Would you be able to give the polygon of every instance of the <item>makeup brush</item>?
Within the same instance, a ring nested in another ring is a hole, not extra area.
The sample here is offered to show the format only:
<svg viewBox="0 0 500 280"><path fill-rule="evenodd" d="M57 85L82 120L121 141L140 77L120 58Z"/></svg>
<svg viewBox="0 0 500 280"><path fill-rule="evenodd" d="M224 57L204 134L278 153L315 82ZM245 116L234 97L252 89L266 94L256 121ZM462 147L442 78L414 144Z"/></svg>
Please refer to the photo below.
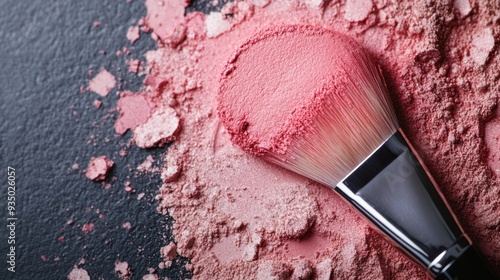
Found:
<svg viewBox="0 0 500 280"><path fill-rule="evenodd" d="M242 45L230 60L221 78L218 96L218 111L224 125L231 136L232 141L248 152L320 183L331 188L369 220L374 227L436 279L496 279L460 226L440 192L435 181L400 128L380 69L354 40L344 35L319 28L304 26L288 26L264 31Z"/></svg>

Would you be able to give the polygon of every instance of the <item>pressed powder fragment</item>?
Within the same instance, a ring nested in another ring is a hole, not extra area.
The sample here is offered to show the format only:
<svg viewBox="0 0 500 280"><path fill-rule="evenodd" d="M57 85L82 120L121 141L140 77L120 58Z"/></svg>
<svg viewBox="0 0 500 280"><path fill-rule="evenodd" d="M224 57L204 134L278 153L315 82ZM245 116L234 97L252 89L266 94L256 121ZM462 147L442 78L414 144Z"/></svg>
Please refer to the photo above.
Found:
<svg viewBox="0 0 500 280"><path fill-rule="evenodd" d="M110 171L114 164L114 162L110 159L104 156L101 156L96 158L92 157L90 161L85 174L88 179L95 181L102 181L106 179L106 177Z"/></svg>
<svg viewBox="0 0 500 280"><path fill-rule="evenodd" d="M107 96L109 94L110 90L114 88L116 83L116 80L114 76L105 69L103 67L101 70L89 83L88 89L94 92L103 97Z"/></svg>

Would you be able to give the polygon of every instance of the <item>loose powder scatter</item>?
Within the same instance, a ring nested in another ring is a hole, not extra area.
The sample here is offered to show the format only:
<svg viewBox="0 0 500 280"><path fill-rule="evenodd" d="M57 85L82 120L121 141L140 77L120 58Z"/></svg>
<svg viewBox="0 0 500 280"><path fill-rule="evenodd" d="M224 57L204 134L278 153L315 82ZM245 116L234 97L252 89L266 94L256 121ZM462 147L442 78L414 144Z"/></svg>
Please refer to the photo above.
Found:
<svg viewBox="0 0 500 280"><path fill-rule="evenodd" d="M98 94L103 97L107 96L111 90L115 87L116 81L115 77L105 69L103 68L89 83L88 89Z"/></svg>
<svg viewBox="0 0 500 280"><path fill-rule="evenodd" d="M92 157L90 161L85 174L88 179L95 181L101 181L105 180L112 167L114 166L114 162L110 159L104 156L101 156L96 158Z"/></svg>
<svg viewBox="0 0 500 280"><path fill-rule="evenodd" d="M159 212L173 218L172 230L176 248L157 246L163 257L173 252L189 259L194 279L352 279L425 279L425 273L385 241L328 188L248 155L230 141L230 136L218 118L217 95L221 76L234 70L224 66L234 60L239 47L251 37L271 27L301 24L326 28L347 35L367 49L383 70L401 125L433 175L464 228L496 272L500 274L499 178L494 169L494 157L498 155L496 126L499 116L495 115L500 85L500 60L496 38L500 31L494 11L500 11L499 1L409 1L348 0L344 1L278 1L246 0L227 3L220 12L184 14L185 0L162 1L146 0L147 14L140 27L158 41L157 49L146 53L144 85L139 94L131 95L117 104L120 115L114 127L119 135L131 128L134 143L143 149L170 144L163 158L164 166L158 171L164 182L157 196ZM262 117L284 111L286 102L300 102L301 73L293 60L283 59L281 68L267 69L265 59L241 61L248 69L259 66L263 72L239 79L239 87L249 86L264 75L276 77L280 82L262 86L280 86L294 93L260 113ZM296 51L302 56L317 62L319 69L328 70L316 48L310 48L306 52ZM290 50L261 48L274 57L293 55L293 45L289 44ZM253 129L241 119L241 130ZM240 99L249 98L242 89ZM321 70L311 69L316 78ZM168 268L170 257L162 265Z"/></svg>

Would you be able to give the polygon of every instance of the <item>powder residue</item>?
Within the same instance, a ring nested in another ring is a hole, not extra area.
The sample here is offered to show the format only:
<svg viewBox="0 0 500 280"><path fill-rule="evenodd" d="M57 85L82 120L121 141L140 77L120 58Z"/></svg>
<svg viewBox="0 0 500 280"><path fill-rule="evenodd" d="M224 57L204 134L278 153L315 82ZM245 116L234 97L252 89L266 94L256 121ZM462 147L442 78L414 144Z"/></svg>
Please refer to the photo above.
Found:
<svg viewBox="0 0 500 280"><path fill-rule="evenodd" d="M110 159L105 156L101 156L96 158L92 157L90 161L85 174L88 179L95 181L101 181L105 180L112 167L114 166L114 162Z"/></svg>
<svg viewBox="0 0 500 280"><path fill-rule="evenodd" d="M89 90L94 92L103 97L107 96L111 90L115 87L116 81L115 77L105 69L103 67L100 72L91 80L90 80L88 88Z"/></svg>

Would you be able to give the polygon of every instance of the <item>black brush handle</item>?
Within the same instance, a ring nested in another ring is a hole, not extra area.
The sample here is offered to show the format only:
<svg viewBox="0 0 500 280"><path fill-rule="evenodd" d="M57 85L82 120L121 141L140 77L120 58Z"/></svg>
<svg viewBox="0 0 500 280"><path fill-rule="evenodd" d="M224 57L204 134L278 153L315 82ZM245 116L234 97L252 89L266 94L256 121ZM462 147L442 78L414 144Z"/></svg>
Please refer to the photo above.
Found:
<svg viewBox="0 0 500 280"><path fill-rule="evenodd" d="M435 280L495 280L500 279L494 275L479 252L470 245L463 254L440 273L436 276Z"/></svg>

